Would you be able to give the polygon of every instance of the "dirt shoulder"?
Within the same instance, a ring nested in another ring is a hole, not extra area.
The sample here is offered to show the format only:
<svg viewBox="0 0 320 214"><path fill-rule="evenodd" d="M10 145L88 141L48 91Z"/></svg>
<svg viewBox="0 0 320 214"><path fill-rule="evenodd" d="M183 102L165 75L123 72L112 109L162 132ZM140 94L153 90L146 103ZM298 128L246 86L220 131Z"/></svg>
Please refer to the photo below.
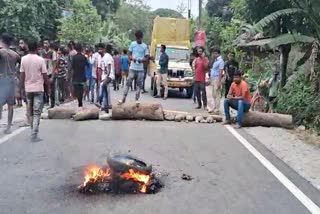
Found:
<svg viewBox="0 0 320 214"><path fill-rule="evenodd" d="M254 127L252 128L245 128L245 131L257 139L271 151L282 160L319 190L320 190L320 169L319 165L320 161L320 138L310 133L306 132L291 131L279 128L274 128Z"/></svg>

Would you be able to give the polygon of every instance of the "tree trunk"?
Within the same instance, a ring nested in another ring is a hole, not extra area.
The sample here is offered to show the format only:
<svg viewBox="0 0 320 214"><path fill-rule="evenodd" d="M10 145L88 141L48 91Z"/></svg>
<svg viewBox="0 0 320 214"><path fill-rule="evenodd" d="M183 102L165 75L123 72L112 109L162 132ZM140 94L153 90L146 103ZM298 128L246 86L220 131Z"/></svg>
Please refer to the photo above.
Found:
<svg viewBox="0 0 320 214"><path fill-rule="evenodd" d="M287 79L287 68L289 56L289 54L291 50L291 44L286 44L288 45L281 45L280 48L280 61L281 75L280 73L281 79L281 87L284 87L286 83Z"/></svg>
<svg viewBox="0 0 320 214"><path fill-rule="evenodd" d="M51 119L70 119L77 113L77 109L74 107L69 106L71 107L58 106L60 107L55 107L51 109L48 110L48 118Z"/></svg>
<svg viewBox="0 0 320 214"><path fill-rule="evenodd" d="M162 121L164 120L164 116L163 109L161 104L143 103L142 103L137 106L136 104L130 103L129 104L117 105L113 106L112 111L112 119L117 120L147 120L158 121Z"/></svg>
<svg viewBox="0 0 320 214"><path fill-rule="evenodd" d="M261 126L268 127L279 127L288 129L292 129L294 127L293 123L293 119L291 115L287 115L274 113L269 113L253 112L253 111L245 114L245 117L242 125L245 127Z"/></svg>
<svg viewBox="0 0 320 214"><path fill-rule="evenodd" d="M312 50L311 59L312 63L311 72L311 81L315 82L314 83L314 89L315 93L319 93L320 91L320 74L319 57L318 59L319 52L319 48L317 43L315 42L312 46Z"/></svg>
<svg viewBox="0 0 320 214"><path fill-rule="evenodd" d="M96 107L91 108L85 109L84 110L77 113L73 116L73 119L76 121L93 120L98 120L99 118L100 109Z"/></svg>

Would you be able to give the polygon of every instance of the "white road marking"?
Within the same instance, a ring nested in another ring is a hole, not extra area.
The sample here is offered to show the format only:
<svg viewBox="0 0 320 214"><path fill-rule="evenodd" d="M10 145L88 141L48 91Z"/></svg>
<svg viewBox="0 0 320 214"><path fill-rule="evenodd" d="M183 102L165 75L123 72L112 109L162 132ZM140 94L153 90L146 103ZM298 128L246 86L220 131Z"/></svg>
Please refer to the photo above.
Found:
<svg viewBox="0 0 320 214"><path fill-rule="evenodd" d="M0 145L4 143L10 139L11 138L21 133L29 127L21 127L19 128L11 133L12 134L5 135L4 137L0 138Z"/></svg>
<svg viewBox="0 0 320 214"><path fill-rule="evenodd" d="M265 167L283 184L300 202L313 214L320 214L320 208L308 197L292 182L279 170L268 160L257 150L243 137L232 127L228 125L226 126L225 126L231 134L239 140L239 141L253 156L258 159L261 164Z"/></svg>

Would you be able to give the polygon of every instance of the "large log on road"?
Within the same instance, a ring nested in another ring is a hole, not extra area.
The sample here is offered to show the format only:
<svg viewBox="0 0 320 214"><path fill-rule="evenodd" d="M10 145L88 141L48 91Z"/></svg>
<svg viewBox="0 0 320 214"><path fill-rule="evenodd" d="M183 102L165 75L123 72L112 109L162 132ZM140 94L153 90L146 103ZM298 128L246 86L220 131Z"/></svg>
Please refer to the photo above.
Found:
<svg viewBox="0 0 320 214"><path fill-rule="evenodd" d="M77 109L76 108L71 106L69 107L62 106L59 106L52 108L48 110L48 118L51 119L70 119L77 113Z"/></svg>
<svg viewBox="0 0 320 214"><path fill-rule="evenodd" d="M96 107L90 107L92 108L88 108L78 112L73 116L73 119L76 121L93 120L98 120L99 118L100 109Z"/></svg>
<svg viewBox="0 0 320 214"><path fill-rule="evenodd" d="M246 113L244 118L243 125L245 127L261 126L268 127L280 127L284 128L291 129L294 127L293 123L293 119L291 115L287 115L274 113L264 113L251 111L247 113Z"/></svg>
<svg viewBox="0 0 320 214"><path fill-rule="evenodd" d="M83 107L85 108L81 111L78 111L77 107L73 106L58 106L48 110L48 118L51 119L72 119L72 117L75 121L90 120L95 119L99 119L99 115L100 109L94 106Z"/></svg>
<svg viewBox="0 0 320 214"><path fill-rule="evenodd" d="M129 104L115 105L113 106L112 111L112 119L117 120L147 120L158 121L162 121L164 120L164 116L163 109L161 104L147 103L139 103L141 104L137 105L134 103L127 103Z"/></svg>

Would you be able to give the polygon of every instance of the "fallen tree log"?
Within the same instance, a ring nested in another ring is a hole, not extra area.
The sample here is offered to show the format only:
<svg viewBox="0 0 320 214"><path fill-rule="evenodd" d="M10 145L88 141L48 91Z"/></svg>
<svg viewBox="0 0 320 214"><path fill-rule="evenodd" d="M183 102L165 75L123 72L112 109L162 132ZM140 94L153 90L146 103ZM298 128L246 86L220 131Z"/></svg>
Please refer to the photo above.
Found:
<svg viewBox="0 0 320 214"><path fill-rule="evenodd" d="M73 117L73 120L76 121L92 120L96 120L100 118L99 117L100 109L95 107L96 108L91 108L85 109L76 113Z"/></svg>
<svg viewBox="0 0 320 214"><path fill-rule="evenodd" d="M164 120L164 116L163 109L161 104L147 103L142 103L138 105L134 103L127 103L129 104L115 105L113 106L112 111L112 119L115 120L147 120L158 121L162 121Z"/></svg>
<svg viewBox="0 0 320 214"><path fill-rule="evenodd" d="M265 113L259 112L251 111L247 113L246 112L242 126L246 127L260 126L269 127L278 127L290 129L293 129L294 127L293 123L293 119L291 115L287 115L274 113Z"/></svg>
<svg viewBox="0 0 320 214"><path fill-rule="evenodd" d="M48 110L48 118L51 119L70 119L77 113L77 109L74 107L70 107L59 106L52 108Z"/></svg>

